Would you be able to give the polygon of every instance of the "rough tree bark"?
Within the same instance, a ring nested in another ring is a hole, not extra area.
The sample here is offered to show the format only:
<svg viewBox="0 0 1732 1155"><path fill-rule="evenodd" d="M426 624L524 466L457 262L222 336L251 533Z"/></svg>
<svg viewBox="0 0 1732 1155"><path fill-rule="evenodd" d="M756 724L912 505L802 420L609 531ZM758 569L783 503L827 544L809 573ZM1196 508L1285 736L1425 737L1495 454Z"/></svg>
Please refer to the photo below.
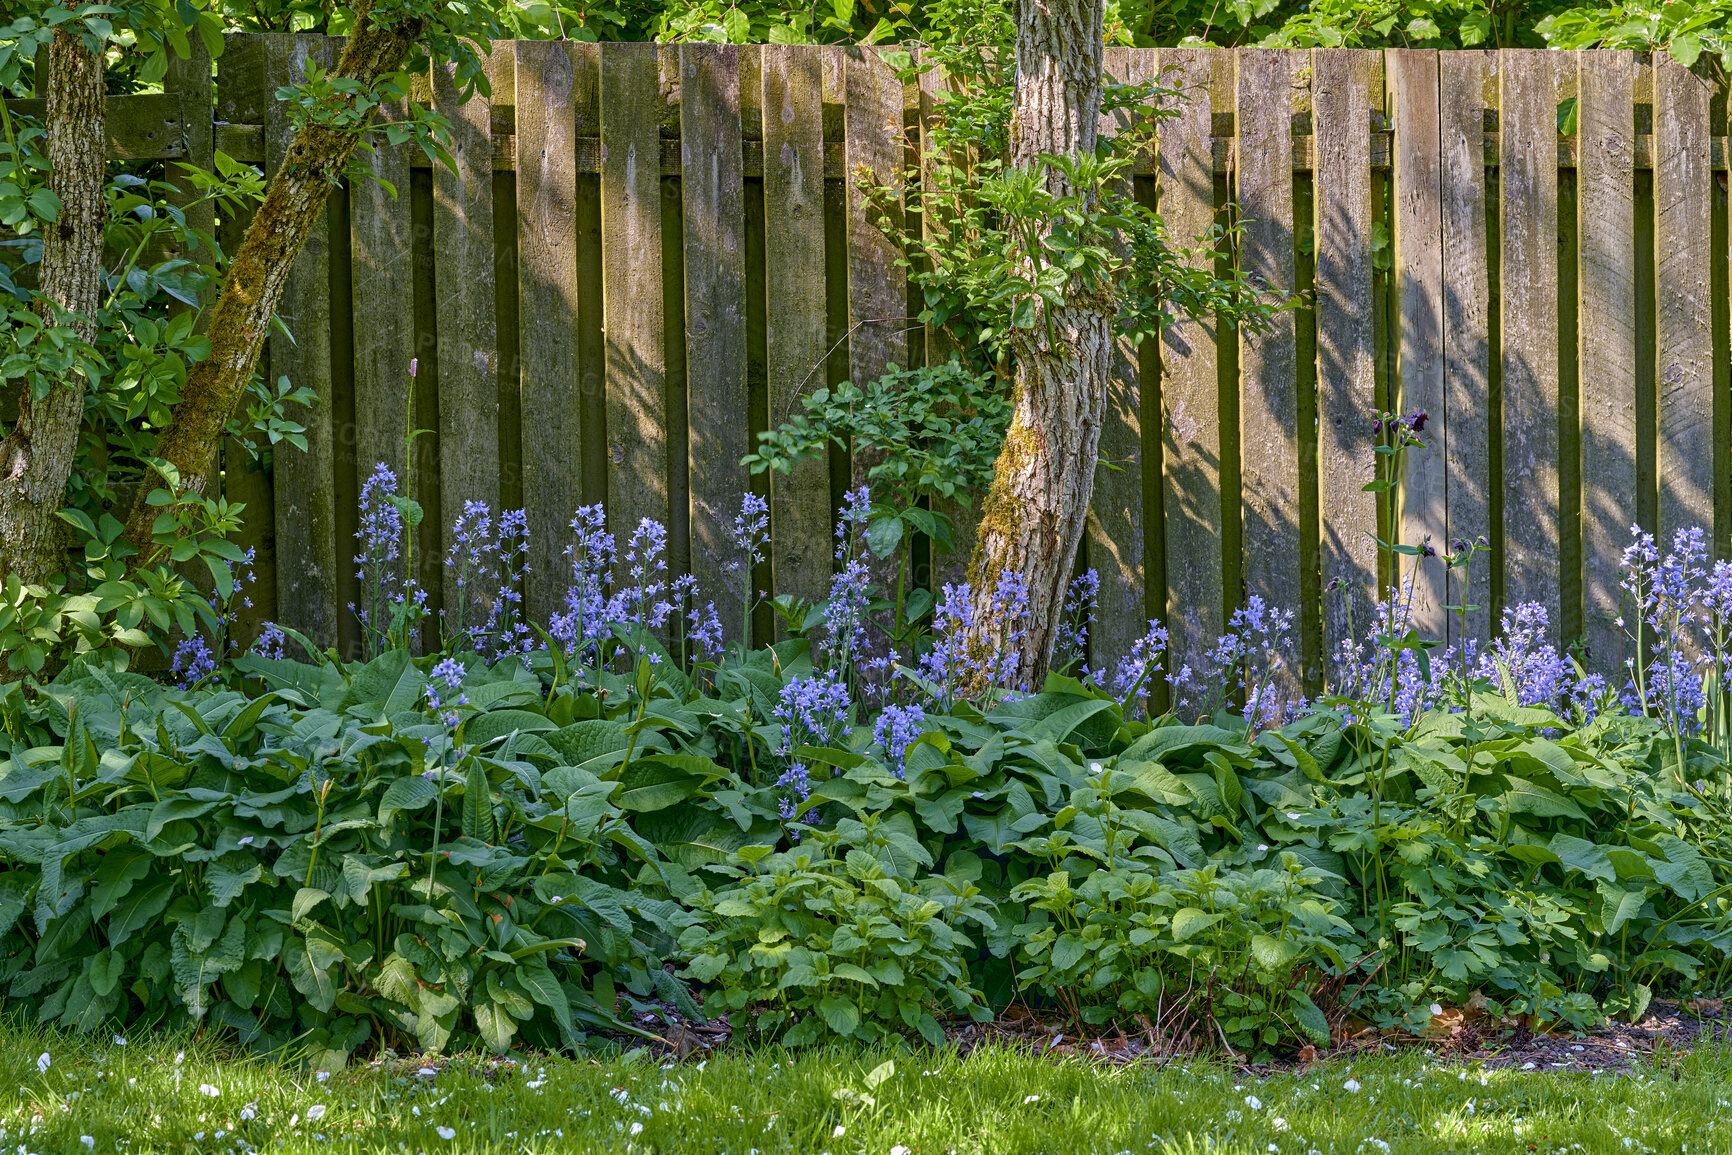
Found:
<svg viewBox="0 0 1732 1155"><path fill-rule="evenodd" d="M236 254L207 323L213 350L208 358L193 367L170 419L158 438L156 455L176 467L182 493L202 494L209 484L223 431L245 392L294 263L313 228L323 216L330 191L349 164L362 135L310 122L296 133ZM360 80L365 87L402 68L429 24L425 18L399 19L386 26L370 18L373 4L367 0L354 6L354 27L333 77ZM146 502L152 485L140 486L126 529L127 540L140 547L139 564L151 562L159 551L151 548L152 527L159 510Z"/></svg>
<svg viewBox="0 0 1732 1155"><path fill-rule="evenodd" d="M56 308L71 313L71 326L81 341L91 343L103 285L101 265L106 147L103 62L77 35L57 31L49 47L46 80L46 153L51 166L49 185L62 204L57 222L44 228L39 284L43 299L38 308L45 321L54 322ZM38 583L65 568L63 527L58 518L76 450L84 408L85 381L73 373L38 401L26 390L20 398L18 422L0 447L0 578L15 574L25 583Z"/></svg>
<svg viewBox="0 0 1732 1155"><path fill-rule="evenodd" d="M1029 609L1009 664L1008 678L1014 685L1036 690L1045 679L1065 593L1091 501L1112 351L1115 305L1109 288L1088 291L1073 287L1062 307L1042 309L1032 327L1015 331L1012 342L1016 363L1013 416L983 508L978 541L970 569L973 626L968 646L976 652L989 651L1004 634L993 600L1000 576L1008 571L1020 574L1028 587ZM1044 168L1047 187L1057 196L1071 192L1062 174L1040 162L1041 155L1085 155L1094 152L1101 99L1103 8L1102 0L1018 0L1017 75L1010 130L1010 162L1019 169Z"/></svg>

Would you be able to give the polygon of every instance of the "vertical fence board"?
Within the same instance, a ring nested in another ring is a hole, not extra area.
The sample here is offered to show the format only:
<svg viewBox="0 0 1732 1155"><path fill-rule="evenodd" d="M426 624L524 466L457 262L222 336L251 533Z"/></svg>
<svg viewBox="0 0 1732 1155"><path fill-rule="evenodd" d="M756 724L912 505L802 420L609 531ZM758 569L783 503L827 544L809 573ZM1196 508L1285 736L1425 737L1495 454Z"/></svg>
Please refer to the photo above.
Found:
<svg viewBox="0 0 1732 1155"><path fill-rule="evenodd" d="M522 488L529 529L530 549L525 606L531 621L549 621L568 583L568 564L562 554L570 538L568 524L583 501L583 459L598 447L586 442L581 418L583 378L576 323L583 289L578 274L579 233L576 122L578 105L587 105L593 120L599 56L595 46L557 42L519 42L516 46L516 104L519 343L523 469Z"/></svg>
<svg viewBox="0 0 1732 1155"><path fill-rule="evenodd" d="M1579 361L1581 367L1583 588L1585 638L1589 654L1603 666L1621 652L1622 632L1614 623L1620 611L1621 550L1629 543L1629 528L1637 522L1636 397L1634 146L1634 55L1624 52L1586 51L1579 53L1578 115Z"/></svg>
<svg viewBox="0 0 1732 1155"><path fill-rule="evenodd" d="M272 371L316 392L318 402L289 415L306 427L306 452L280 445L274 456L273 494L275 504L278 616L322 646L337 642L337 567L345 557L336 539L335 450L331 402L332 385L329 244L328 227L322 222L311 232L291 273L277 313L293 338L276 331L269 340ZM268 91L300 81L309 65L331 66L335 44L319 35L273 38L267 42ZM266 158L271 172L278 168L294 129L281 102L271 101L266 108Z"/></svg>
<svg viewBox="0 0 1732 1155"><path fill-rule="evenodd" d="M1274 609L1297 610L1301 605L1300 537L1299 416L1296 316L1289 310L1277 315L1269 332L1258 334L1240 329L1240 437L1244 578L1246 594L1259 596ZM1305 60L1301 53L1259 49L1238 52L1235 176L1242 223L1241 266L1246 275L1279 294L1291 294L1295 280L1291 120L1294 71Z"/></svg>
<svg viewBox="0 0 1732 1155"><path fill-rule="evenodd" d="M377 464L386 464L402 479L405 457L404 438L409 427L406 395L413 387L409 363L416 353L413 301L413 242L408 145L394 147L379 138L372 154L360 158L371 178L351 183L350 237L352 270L355 411L354 462L363 481ZM382 116L398 119L405 110L401 106L387 109Z"/></svg>
<svg viewBox="0 0 1732 1155"><path fill-rule="evenodd" d="M947 207L928 196L937 179L937 169L944 164L967 164L966 156L940 156L933 151L932 132L935 119L941 116L942 94L949 90L948 79L936 64L920 74L919 89L921 168L921 232L927 239L939 239L952 226ZM946 585L966 582L966 571L977 542L980 504L985 494L975 495L966 506L959 499L936 499L934 509L951 519L953 548L948 554L936 554L932 560L932 586L935 591ZM948 329L928 323L923 332L926 365L937 366L957 357L958 351Z"/></svg>
<svg viewBox="0 0 1732 1155"><path fill-rule="evenodd" d="M824 183L822 104L823 60L819 47L766 45L761 59L764 153L767 396L769 425L776 426L800 410L798 398L811 381L822 382L821 364L826 354ZM775 593L815 599L827 590L830 570L830 502L827 452L800 464L789 475L773 474L770 479L773 534L771 544L772 577Z"/></svg>
<svg viewBox="0 0 1732 1155"><path fill-rule="evenodd" d="M1486 196L1483 128L1487 54L1479 52L1442 52L1438 54L1441 155L1440 190L1442 237L1443 406L1448 418L1448 440L1441 452L1447 463L1446 545L1462 539L1471 543L1491 534L1490 291L1487 263ZM1489 640L1492 560L1483 557L1465 573L1470 585L1464 592L1462 570L1449 574L1449 601L1479 607L1466 612L1465 635L1484 643ZM1459 643L1463 623L1450 613L1445 636Z"/></svg>
<svg viewBox="0 0 1732 1155"><path fill-rule="evenodd" d="M185 152L185 162L209 170L214 165L214 112L212 60L201 38L197 35L188 38L189 53L185 59L171 52L163 84L165 93L179 93L181 99L181 137ZM186 208L186 222L190 227L212 232L215 226L214 205L210 202L192 204L197 194L180 170L171 167L169 178L178 191L168 198L170 203ZM194 259L208 263L211 253L201 251Z"/></svg>
<svg viewBox="0 0 1732 1155"><path fill-rule="evenodd" d="M1428 415L1420 436L1427 446L1404 456L1398 540L1416 546L1428 541L1437 552L1447 548L1447 459L1450 421L1444 390L1442 297L1443 283L1439 53L1433 50L1397 50L1387 53L1389 105L1394 118L1392 243L1395 298L1395 410ZM1445 636L1446 570L1440 558L1407 558L1404 576L1413 579L1412 622L1430 636Z"/></svg>
<svg viewBox="0 0 1732 1155"><path fill-rule="evenodd" d="M1099 450L1102 465L1097 471L1087 526L1088 561L1100 579L1099 603L1089 639L1091 665L1099 669L1127 655L1133 643L1147 632L1145 573L1145 532L1142 483L1142 403L1136 346L1120 337L1107 386ZM1127 84L1141 83L1155 74L1153 51L1115 48L1105 50L1104 70L1111 80ZM1102 116L1098 131L1106 137L1131 129L1133 110L1123 109ZM1121 195L1130 196L1129 177Z"/></svg>
<svg viewBox="0 0 1732 1155"><path fill-rule="evenodd" d="M861 179L892 188L899 184L904 155L902 82L874 47L849 47L844 54L847 201L848 218L849 366L853 381L861 385L882 375L889 364L908 365L906 282L903 271L896 263L901 253L873 222ZM861 480L860 466L856 463L855 484ZM900 212L899 202L888 211Z"/></svg>
<svg viewBox="0 0 1732 1155"><path fill-rule="evenodd" d="M1554 630L1560 621L1559 526L1557 159L1555 55L1545 50L1503 50L1499 61L1501 202L1500 206L1504 545L1505 603L1537 602L1546 609Z"/></svg>
<svg viewBox="0 0 1732 1155"><path fill-rule="evenodd" d="M738 51L730 46L681 45L681 121L690 481L690 527L693 573L704 575L708 593L715 596L727 638L744 637L746 600L751 592L751 569L732 542L731 529L749 482L739 462L750 450L749 408L746 402L745 233Z"/></svg>
<svg viewBox="0 0 1732 1155"><path fill-rule="evenodd" d="M606 44L601 49L600 97L603 290L607 359L608 515L621 547L644 517L668 524L669 502L663 298L659 117L663 105L658 50L654 44Z"/></svg>
<svg viewBox="0 0 1732 1155"><path fill-rule="evenodd" d="M278 607L272 474L235 440L225 440L222 450L224 472L222 494L230 503L243 505L241 529L231 540L241 549L253 551L252 582L230 628L230 639L242 647L249 646L264 623L278 618ZM233 215L226 210L217 218L217 241L228 255L237 251L255 211L244 209ZM270 349L268 341L254 369L266 382L274 380L269 361Z"/></svg>
<svg viewBox="0 0 1732 1155"><path fill-rule="evenodd" d="M1165 529L1168 564L1166 579L1172 670L1193 662L1218 637L1223 623L1222 514L1220 483L1222 442L1215 318L1179 318L1162 333L1163 464L1167 491ZM1176 244L1191 246L1214 222L1212 161L1211 88L1214 49L1164 50L1160 59L1169 85L1182 91L1185 98L1159 128L1158 197L1167 227Z"/></svg>
<svg viewBox="0 0 1732 1155"><path fill-rule="evenodd" d="M1372 51L1319 49L1312 52L1315 160L1319 508L1326 667L1353 638L1353 629L1369 622L1377 572L1374 534L1378 525L1374 497L1361 488L1373 475L1369 417L1376 403L1370 133Z"/></svg>
<svg viewBox="0 0 1732 1155"><path fill-rule="evenodd" d="M1710 246L1709 83L1664 53L1654 53L1653 147L1655 222L1656 362L1660 534L1669 542L1676 530L1697 526L1711 533L1714 525L1712 503L1716 462L1713 395Z"/></svg>
<svg viewBox="0 0 1732 1155"><path fill-rule="evenodd" d="M433 171L434 290L437 313L439 484L443 532L458 518L466 501L481 501L499 513L499 373L495 305L491 101L478 95L460 101L451 65L435 67L433 78L434 105L451 123L453 167L440 164ZM455 615L462 592L454 580L443 584L445 612ZM442 549L451 546L440 536Z"/></svg>

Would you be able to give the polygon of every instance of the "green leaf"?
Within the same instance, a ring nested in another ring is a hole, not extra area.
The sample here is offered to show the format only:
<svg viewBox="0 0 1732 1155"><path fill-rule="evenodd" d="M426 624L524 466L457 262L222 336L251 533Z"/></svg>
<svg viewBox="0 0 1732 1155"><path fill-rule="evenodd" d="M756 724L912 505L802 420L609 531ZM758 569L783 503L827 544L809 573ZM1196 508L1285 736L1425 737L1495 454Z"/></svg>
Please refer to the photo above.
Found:
<svg viewBox="0 0 1732 1155"><path fill-rule="evenodd" d="M1647 887L1639 887L1633 890L1625 890L1610 881L1601 881L1596 888L1604 904L1602 912L1603 932L1608 935L1616 935L1628 921L1639 913L1649 894Z"/></svg>
<svg viewBox="0 0 1732 1155"><path fill-rule="evenodd" d="M364 708L370 716L391 717L398 713L415 708L419 703L428 679L414 664L408 650L390 650L371 661L353 676L341 704L342 711L358 706Z"/></svg>
<svg viewBox="0 0 1732 1155"><path fill-rule="evenodd" d="M1617 874L1604 848L1586 840L1559 832L1549 842L1548 849L1555 853L1563 865L1589 878L1609 882L1616 882Z"/></svg>
<svg viewBox="0 0 1732 1155"><path fill-rule="evenodd" d="M490 845L495 839L494 819L491 788L485 768L479 758L472 759L463 801L463 831L465 836Z"/></svg>
<svg viewBox="0 0 1732 1155"><path fill-rule="evenodd" d="M320 966L317 947L309 944L309 940L297 935L289 938L285 943L283 958L293 984L316 1010L328 1013L334 1004L337 992L337 981L329 965Z"/></svg>
<svg viewBox="0 0 1732 1155"><path fill-rule="evenodd" d="M247 886L259 881L263 874L263 868L259 860L243 854L229 854L208 865L205 870L205 883L215 907L226 907L241 895Z"/></svg>
<svg viewBox="0 0 1732 1155"><path fill-rule="evenodd" d="M502 1001L487 1001L477 1005L474 1012L477 1030L483 1041L496 1053L502 1054L509 1051L512 1039L517 1030L517 1023L507 1011Z"/></svg>
<svg viewBox="0 0 1732 1155"><path fill-rule="evenodd" d="M397 778L386 789L379 805L378 822L383 826L387 824L396 812L417 810L433 802L438 795L435 785L419 775Z"/></svg>
<svg viewBox="0 0 1732 1155"><path fill-rule="evenodd" d="M1320 1047L1329 1045L1331 1037L1327 1018L1304 990L1290 989L1288 993L1291 1007L1296 1021L1300 1028L1313 1043Z"/></svg>
<svg viewBox="0 0 1732 1155"><path fill-rule="evenodd" d="M840 996L831 995L821 1000L818 1009L824 1020L833 1032L845 1038L852 1037L860 1025L861 1019L859 1011L853 1000Z"/></svg>
<svg viewBox="0 0 1732 1155"><path fill-rule="evenodd" d="M1172 920L1172 933L1175 940L1181 942L1185 941L1201 931L1213 925L1221 919L1221 914L1209 914L1196 907L1183 907L1174 913Z"/></svg>

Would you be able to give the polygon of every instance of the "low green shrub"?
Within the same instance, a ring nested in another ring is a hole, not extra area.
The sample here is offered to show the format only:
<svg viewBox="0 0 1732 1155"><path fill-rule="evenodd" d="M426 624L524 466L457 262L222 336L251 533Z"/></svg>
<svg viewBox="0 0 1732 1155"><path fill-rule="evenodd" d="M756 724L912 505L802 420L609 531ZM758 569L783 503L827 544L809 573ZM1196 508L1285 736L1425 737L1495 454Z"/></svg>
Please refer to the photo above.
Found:
<svg viewBox="0 0 1732 1155"><path fill-rule="evenodd" d="M1096 1026L1116 1018L1160 1022L1167 1007L1183 1007L1192 996L1217 1021L1223 1040L1240 1049L1268 1047L1303 1034L1326 1044L1329 1031L1303 989L1293 986L1296 970L1316 976L1343 968L1338 946L1351 935L1350 925L1334 913L1335 903L1315 893L1327 875L1286 851L1272 869L1224 870L1214 866L1159 875L1143 869L1112 868L1095 871L1075 885L1064 870L1022 883L1011 892L1012 901L1026 902L1033 918L1018 928L1018 976L1062 1005L1068 1003L1083 1022Z"/></svg>
<svg viewBox="0 0 1732 1155"><path fill-rule="evenodd" d="M949 874L928 873L918 879L910 866L930 867L932 862L910 831L844 819L833 833L803 825L794 828L799 841L790 851L764 855L762 847L736 856L748 865L716 868L736 882L691 896L702 925L686 930L679 944L692 957L685 974L712 987L704 1005L710 1013L750 1011L753 1030L793 1045L807 1045L832 1035L874 1043L898 1031L916 1032L934 1046L944 1041L939 1016L991 1017L980 992L969 985L967 959L974 949L964 925L992 926L992 913L960 859Z"/></svg>
<svg viewBox="0 0 1732 1155"><path fill-rule="evenodd" d="M273 664L289 681L252 697L233 691L179 692L138 676L79 666L30 703L12 686L5 700L9 733L33 732L0 782L0 926L7 927L0 975L10 999L32 999L39 1020L90 1031L109 1021L217 1022L251 1045L347 1055L368 1042L439 1050L474 1039L502 1051L518 1038L546 1046L577 1046L592 1028L628 1029L615 1015L616 983L696 1009L658 960L690 919L679 906L632 887L632 869L655 857L623 828L629 788L586 769L525 756L553 749L529 729L554 730L543 714L520 709L541 702L540 682L514 662L461 680L447 692L469 699L457 731L419 710L430 680L402 651L347 670Z"/></svg>

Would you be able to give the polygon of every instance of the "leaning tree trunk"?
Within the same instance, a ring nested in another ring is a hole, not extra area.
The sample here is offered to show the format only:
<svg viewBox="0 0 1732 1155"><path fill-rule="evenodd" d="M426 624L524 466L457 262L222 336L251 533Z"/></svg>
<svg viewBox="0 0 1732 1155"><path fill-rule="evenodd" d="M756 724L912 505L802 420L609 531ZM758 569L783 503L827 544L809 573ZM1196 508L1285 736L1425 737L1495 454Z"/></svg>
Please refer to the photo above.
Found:
<svg viewBox="0 0 1732 1155"><path fill-rule="evenodd" d="M1004 671L1012 685L1038 690L1046 675L1063 601L1092 496L1107 385L1112 363L1114 304L1109 286L1088 290L1073 288L1062 307L1041 307L1031 328L1014 330L1012 344L1016 365L1013 417L983 509L978 541L970 570L973 624L967 647L975 653L989 652L1002 638L1021 629ZM1045 167L1046 187L1059 196L1071 192L1063 175L1040 162L1041 155L1082 155L1094 152L1101 101L1103 6L1100 0L1018 0L1017 78L1010 128L1010 160L1017 169ZM1028 588L1028 611L1021 621L1005 623L994 598L1001 574L1019 573Z"/></svg>
<svg viewBox="0 0 1732 1155"><path fill-rule="evenodd" d="M37 307L45 322L56 324L64 311L79 341L92 342L103 283L101 267L106 147L103 62L76 33L58 31L49 45L46 78L46 154L51 166L49 185L62 204L58 219L44 228L39 280L42 299ZM0 447L0 578L15 574L25 583L39 583L65 567L65 548L59 517L77 446L84 409L85 381L75 372L53 385L46 397L38 399L26 388L20 398L18 422Z"/></svg>
<svg viewBox="0 0 1732 1155"><path fill-rule="evenodd" d="M222 289L208 320L211 354L192 368L168 423L157 438L156 455L176 467L181 493L204 494L214 471L217 450L229 420L243 398L295 261L311 232L324 215L330 191L346 169L361 140L361 134L311 122L296 132L239 249L231 260ZM372 3L356 4L354 28L334 76L357 80L367 89L386 75L400 70L427 27L427 18L399 18L385 27L370 18ZM126 528L126 538L139 547L138 564L152 563L162 551L151 546L153 523L161 510L148 504L151 485L140 486Z"/></svg>

